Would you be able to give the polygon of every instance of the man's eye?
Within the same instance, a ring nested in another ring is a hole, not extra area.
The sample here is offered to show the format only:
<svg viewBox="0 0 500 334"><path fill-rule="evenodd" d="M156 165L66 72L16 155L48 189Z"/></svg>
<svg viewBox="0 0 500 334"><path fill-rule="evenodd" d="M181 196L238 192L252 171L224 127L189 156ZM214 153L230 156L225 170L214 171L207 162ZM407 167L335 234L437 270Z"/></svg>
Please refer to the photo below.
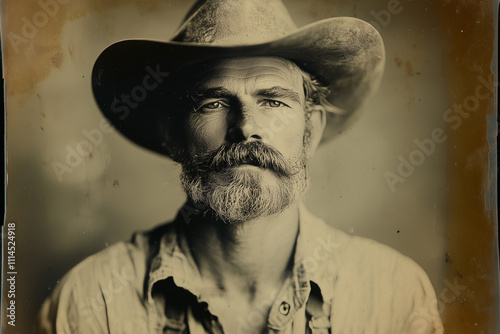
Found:
<svg viewBox="0 0 500 334"><path fill-rule="evenodd" d="M222 106L220 102L212 102L214 103L209 103L204 105L203 108L208 109L217 109Z"/></svg>
<svg viewBox="0 0 500 334"><path fill-rule="evenodd" d="M201 111L214 111L222 109L226 107L228 107L227 106L219 101L215 101L217 102L213 102L202 105L198 110Z"/></svg>
<svg viewBox="0 0 500 334"><path fill-rule="evenodd" d="M266 100L265 103L265 105L270 107L272 108L287 107L289 106L284 103L279 101L273 100Z"/></svg>

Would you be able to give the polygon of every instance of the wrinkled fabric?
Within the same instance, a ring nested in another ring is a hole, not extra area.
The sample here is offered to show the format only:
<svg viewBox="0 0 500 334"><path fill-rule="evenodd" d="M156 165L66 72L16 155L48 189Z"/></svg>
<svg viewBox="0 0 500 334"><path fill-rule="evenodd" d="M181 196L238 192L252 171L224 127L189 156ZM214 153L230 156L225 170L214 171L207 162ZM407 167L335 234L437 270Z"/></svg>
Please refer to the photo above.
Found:
<svg viewBox="0 0 500 334"><path fill-rule="evenodd" d="M418 333L437 334L444 333L438 312L435 293L426 274L415 262L386 246L371 240L349 235L330 226L301 207L299 229L294 257L294 266L280 290L268 300L272 305L267 318L267 333L303 334L308 333L357 334L362 333L379 334L414 334ZM180 213L172 223L165 224L149 232L135 234L132 241L118 243L88 258L72 269L59 284L52 295L44 303L39 316L39 333L116 333L125 334L148 333L224 333L216 314L212 314L204 296L213 292L203 286L200 274L189 250L183 229L183 219ZM239 333L251 333L256 313L240 320Z"/></svg>

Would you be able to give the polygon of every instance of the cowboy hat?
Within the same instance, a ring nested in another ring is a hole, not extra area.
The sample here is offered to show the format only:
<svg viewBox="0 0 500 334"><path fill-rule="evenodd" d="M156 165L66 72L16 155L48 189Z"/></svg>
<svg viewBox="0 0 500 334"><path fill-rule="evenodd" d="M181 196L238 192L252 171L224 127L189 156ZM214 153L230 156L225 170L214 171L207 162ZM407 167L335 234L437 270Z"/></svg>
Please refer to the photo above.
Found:
<svg viewBox="0 0 500 334"><path fill-rule="evenodd" d="M322 138L323 142L341 132L365 99L375 91L381 79L385 62L385 53L382 38L374 27L362 20L348 17L336 17L316 22L300 28L295 25L281 0L200 0L193 6L173 38L167 41L149 40L124 40L111 45L100 54L95 63L92 74L92 87L97 104L104 115L115 128L133 142L151 150L168 155L168 150L158 134L158 110L169 113L170 104L161 103L159 99L168 95L176 86L175 74L193 65L216 59L235 57L268 56L282 57L292 61L329 88L328 102L336 108L334 112L327 112L327 124Z"/></svg>

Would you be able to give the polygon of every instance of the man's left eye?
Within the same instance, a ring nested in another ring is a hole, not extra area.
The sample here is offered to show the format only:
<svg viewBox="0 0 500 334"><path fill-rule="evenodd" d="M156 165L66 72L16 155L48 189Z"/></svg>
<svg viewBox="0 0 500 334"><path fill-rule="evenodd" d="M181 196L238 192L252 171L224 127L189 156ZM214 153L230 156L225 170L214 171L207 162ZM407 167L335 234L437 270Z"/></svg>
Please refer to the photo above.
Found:
<svg viewBox="0 0 500 334"><path fill-rule="evenodd" d="M279 101L273 100L266 100L265 103L265 105L270 107L275 108L287 106L285 103Z"/></svg>

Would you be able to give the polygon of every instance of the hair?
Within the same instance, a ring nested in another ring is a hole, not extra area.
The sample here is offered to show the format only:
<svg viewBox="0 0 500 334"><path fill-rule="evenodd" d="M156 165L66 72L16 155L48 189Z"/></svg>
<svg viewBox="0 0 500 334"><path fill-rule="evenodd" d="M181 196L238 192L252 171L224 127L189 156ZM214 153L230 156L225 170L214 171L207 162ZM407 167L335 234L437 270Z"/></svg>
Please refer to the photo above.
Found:
<svg viewBox="0 0 500 334"><path fill-rule="evenodd" d="M306 108L311 109L311 104L315 105L319 105L323 106L326 110L332 107L327 98L331 93L329 89L312 76L306 72L299 68L301 74L303 79L303 84L305 96L306 104Z"/></svg>
<svg viewBox="0 0 500 334"><path fill-rule="evenodd" d="M312 110L314 105L321 105L324 109L329 111L334 110L340 110L329 103L327 99L330 96L331 92L327 86L320 81L317 77L303 69L296 63L290 60L284 58L280 58L282 64L292 71L298 72L301 76L303 81L303 86L305 98L306 106L306 112L310 113Z"/></svg>

